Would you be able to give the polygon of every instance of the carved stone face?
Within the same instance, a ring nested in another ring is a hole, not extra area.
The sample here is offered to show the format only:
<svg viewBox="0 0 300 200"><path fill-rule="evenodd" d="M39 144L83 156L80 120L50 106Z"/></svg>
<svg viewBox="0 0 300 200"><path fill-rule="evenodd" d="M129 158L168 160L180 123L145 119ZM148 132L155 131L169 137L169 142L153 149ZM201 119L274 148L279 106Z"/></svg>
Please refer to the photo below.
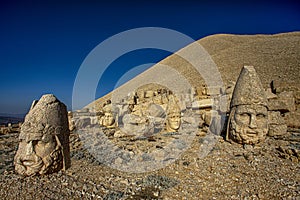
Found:
<svg viewBox="0 0 300 200"><path fill-rule="evenodd" d="M113 125L115 121L114 118L113 113L109 112L106 112L103 117L103 120L102 125L106 127L109 127Z"/></svg>
<svg viewBox="0 0 300 200"><path fill-rule="evenodd" d="M15 157L15 168L18 173L23 175L30 176L38 174L42 174L49 173L60 170L62 167L62 157L61 146L58 140L57 136L50 134L46 134L42 135L39 133L27 133L23 134L20 134L20 138L19 147Z"/></svg>
<svg viewBox="0 0 300 200"><path fill-rule="evenodd" d="M180 129L181 121L181 117L180 113L172 113L168 114L168 115L166 127L167 131L170 132L174 132L178 131L179 127Z"/></svg>
<svg viewBox="0 0 300 200"><path fill-rule="evenodd" d="M231 111L231 116L229 124L230 128L229 134L229 138L238 143L245 144L255 144L260 142L264 140L267 134L268 130L268 115L267 108L261 105L257 105L240 105Z"/></svg>
<svg viewBox="0 0 300 200"><path fill-rule="evenodd" d="M70 165L69 136L69 130L66 106L62 103L52 94L47 94L42 96L39 101L35 101L30 110L26 116L19 135L19 146L14 159L15 168L16 172L22 175L29 176L46 174L59 171L60 170L66 170Z"/></svg>

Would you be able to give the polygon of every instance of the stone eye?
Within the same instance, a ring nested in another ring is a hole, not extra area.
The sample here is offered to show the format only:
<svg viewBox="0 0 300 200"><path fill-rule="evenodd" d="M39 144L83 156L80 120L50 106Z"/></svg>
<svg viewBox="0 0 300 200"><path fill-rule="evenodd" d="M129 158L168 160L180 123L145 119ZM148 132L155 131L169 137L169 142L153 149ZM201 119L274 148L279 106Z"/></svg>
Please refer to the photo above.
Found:
<svg viewBox="0 0 300 200"><path fill-rule="evenodd" d="M236 115L236 119L242 122L243 123L248 124L250 120L250 115L247 113L240 113Z"/></svg>
<svg viewBox="0 0 300 200"><path fill-rule="evenodd" d="M243 117L248 117L249 116L248 113L241 113L240 116Z"/></svg>
<svg viewBox="0 0 300 200"><path fill-rule="evenodd" d="M255 116L258 118L265 118L267 116L265 114L261 113L260 113Z"/></svg>
<svg viewBox="0 0 300 200"><path fill-rule="evenodd" d="M51 142L52 140L52 136L50 135L45 135L43 136L41 141L45 143Z"/></svg>

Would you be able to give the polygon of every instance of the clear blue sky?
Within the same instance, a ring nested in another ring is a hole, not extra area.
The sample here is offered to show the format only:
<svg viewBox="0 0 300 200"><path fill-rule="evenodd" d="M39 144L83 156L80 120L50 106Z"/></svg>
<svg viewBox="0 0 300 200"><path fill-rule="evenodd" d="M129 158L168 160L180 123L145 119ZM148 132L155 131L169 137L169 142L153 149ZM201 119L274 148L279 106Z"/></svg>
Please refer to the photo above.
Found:
<svg viewBox="0 0 300 200"><path fill-rule="evenodd" d="M189 36L196 40L209 35L218 33L251 34L263 33L270 34L293 31L300 31L300 7L297 1L269 1L265 2L257 1L230 1L226 3L219 1L161 1L155 0L142 2L136 1L83 1L26 1L22 2L10 1L0 3L0 65L1 69L0 76L0 113L27 113L33 99L38 99L43 93L53 93L71 109L72 101L72 90L77 71L85 58L93 48L110 36L129 29L141 27L161 27L173 29ZM144 63L157 62L169 54L158 50L141 50L126 55L114 62L101 81L105 81L105 87L98 88L97 95L99 97L112 90L119 78L130 68Z"/></svg>

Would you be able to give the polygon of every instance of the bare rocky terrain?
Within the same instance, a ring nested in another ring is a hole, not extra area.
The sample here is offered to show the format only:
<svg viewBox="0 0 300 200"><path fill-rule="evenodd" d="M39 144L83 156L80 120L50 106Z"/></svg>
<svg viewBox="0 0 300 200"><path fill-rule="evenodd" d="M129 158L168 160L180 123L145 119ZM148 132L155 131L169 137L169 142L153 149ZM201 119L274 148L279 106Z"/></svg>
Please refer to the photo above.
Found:
<svg viewBox="0 0 300 200"><path fill-rule="evenodd" d="M228 142L224 140L224 132L220 135L212 135L215 142L212 149L203 158L201 153L204 145L210 142L210 138L200 133L195 134L188 149L182 152L179 157L168 165L158 170L141 173L130 173L114 169L98 161L83 145L81 139L75 131L70 136L71 157L72 165L67 171L41 176L23 177L14 173L13 158L17 149L18 141L18 133L0 134L0 199L124 199L278 199L300 199L300 131L298 114L300 110L300 73L300 32L273 35L215 35L204 38L198 41L208 52L218 67L225 85L236 80L243 65L254 65L265 89L270 88L271 81L278 94L285 91L293 92L295 108L292 112L282 111L285 116L288 130L286 134L282 135L268 136L264 142L257 145L242 145ZM160 62L172 67L184 75L195 88L204 82L190 64L175 54ZM176 135L166 135L162 142L159 138L144 140L140 139L113 141L124 146L131 152L165 148L161 143L168 140L177 140ZM101 107L111 94L94 102L97 107ZM141 77L146 76L151 70L155 71L155 66L142 74ZM91 136L91 140L97 136ZM133 146L130 150L127 146Z"/></svg>

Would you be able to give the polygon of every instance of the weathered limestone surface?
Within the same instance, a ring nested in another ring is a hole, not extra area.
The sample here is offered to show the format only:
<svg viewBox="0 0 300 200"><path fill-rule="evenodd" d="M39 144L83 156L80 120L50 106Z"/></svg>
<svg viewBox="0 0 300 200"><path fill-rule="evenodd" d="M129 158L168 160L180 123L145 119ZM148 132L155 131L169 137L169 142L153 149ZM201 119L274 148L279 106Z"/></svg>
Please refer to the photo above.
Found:
<svg viewBox="0 0 300 200"><path fill-rule="evenodd" d="M268 112L269 120L269 129L268 136L272 136L285 135L287 132L287 126L285 122L283 117L282 117L280 112L276 111L270 111Z"/></svg>
<svg viewBox="0 0 300 200"><path fill-rule="evenodd" d="M73 114L70 110L68 113L69 128L70 131L73 131L75 128L75 123L73 119Z"/></svg>
<svg viewBox="0 0 300 200"><path fill-rule="evenodd" d="M213 100L211 99L203 99L196 101L192 103L192 108L194 109L207 108L211 108L213 105Z"/></svg>
<svg viewBox="0 0 300 200"><path fill-rule="evenodd" d="M180 109L176 102L175 103L175 99L171 99L167 108L167 119L166 128L167 132L177 132L181 125L181 114Z"/></svg>
<svg viewBox="0 0 300 200"><path fill-rule="evenodd" d="M278 98L275 98L269 99L269 110L275 111L286 112L292 112L296 110L295 103L295 99L293 95L293 92L289 91L290 92L283 92L279 94L278 93Z"/></svg>
<svg viewBox="0 0 300 200"><path fill-rule="evenodd" d="M265 138L268 132L268 120L267 103L267 99L266 95L259 78L253 66L244 66L242 69L234 90L233 93L230 107L231 109L227 130L226 139L234 141L241 144L255 144L264 141Z"/></svg>
<svg viewBox="0 0 300 200"><path fill-rule="evenodd" d="M287 132L287 125L285 124L273 125L275 124L271 124L270 123L269 128L268 136L276 136L285 135Z"/></svg>
<svg viewBox="0 0 300 200"><path fill-rule="evenodd" d="M22 175L29 176L40 174L40 175L59 171L61 169L66 170L70 165L69 135L69 128L67 111L66 106L62 103L52 94L48 94L42 96L38 102L34 102L28 114L26 115L25 120L21 127L21 131L19 137L20 140L18 150L15 156L14 163L16 172Z"/></svg>
<svg viewBox="0 0 300 200"><path fill-rule="evenodd" d="M266 95L268 100L271 99L277 99L278 98L277 95L272 92L271 88L268 88L266 91Z"/></svg>
<svg viewBox="0 0 300 200"><path fill-rule="evenodd" d="M115 116L116 118L114 111L113 111L111 102L108 102L103 108L103 113L105 113L101 116L99 121L100 125L105 127L110 128L114 127L115 123Z"/></svg>
<svg viewBox="0 0 300 200"><path fill-rule="evenodd" d="M297 128L299 129L300 127L300 111L296 112L290 112L285 114L284 119L288 127Z"/></svg>

